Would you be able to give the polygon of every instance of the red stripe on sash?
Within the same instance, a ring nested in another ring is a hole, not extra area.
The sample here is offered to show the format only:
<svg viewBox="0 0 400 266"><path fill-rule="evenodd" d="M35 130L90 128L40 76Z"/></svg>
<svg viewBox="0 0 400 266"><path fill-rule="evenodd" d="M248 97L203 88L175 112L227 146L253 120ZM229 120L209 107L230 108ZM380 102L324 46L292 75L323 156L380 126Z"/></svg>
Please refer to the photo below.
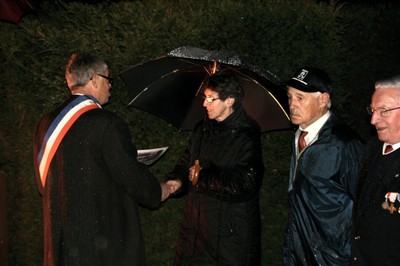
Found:
<svg viewBox="0 0 400 266"><path fill-rule="evenodd" d="M44 188L45 184L47 176L50 166L50 164L61 142L63 138L66 134L75 121L84 113L90 110L94 109L99 108L97 104L91 104L93 105L86 106L82 108L74 114L64 126L55 140L49 152L47 160L43 170L43 173L41 175L41 180Z"/></svg>

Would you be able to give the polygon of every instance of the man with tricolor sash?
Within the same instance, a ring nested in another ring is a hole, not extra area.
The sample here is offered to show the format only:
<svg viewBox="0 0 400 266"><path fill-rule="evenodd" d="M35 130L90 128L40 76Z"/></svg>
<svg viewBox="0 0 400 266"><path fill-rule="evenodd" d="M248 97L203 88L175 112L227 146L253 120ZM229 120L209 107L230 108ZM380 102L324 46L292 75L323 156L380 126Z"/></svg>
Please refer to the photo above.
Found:
<svg viewBox="0 0 400 266"><path fill-rule="evenodd" d="M43 201L44 233L44 265L145 265L144 246L140 223L138 204L154 209L178 188L175 182L161 183L148 171L147 167L137 161L137 148L133 145L127 124L113 113L101 108L110 98L111 80L108 65L106 61L96 56L85 54L73 54L68 62L65 73L68 86L71 91L71 96L65 103L42 118L36 132L34 148L34 163L37 182Z"/></svg>

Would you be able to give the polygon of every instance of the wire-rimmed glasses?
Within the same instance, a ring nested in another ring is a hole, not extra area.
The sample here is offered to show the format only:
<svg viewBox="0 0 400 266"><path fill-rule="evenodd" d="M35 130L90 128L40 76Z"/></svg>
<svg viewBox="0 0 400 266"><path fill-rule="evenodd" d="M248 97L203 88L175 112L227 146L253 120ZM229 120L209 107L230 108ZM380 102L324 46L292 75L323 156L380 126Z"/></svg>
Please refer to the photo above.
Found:
<svg viewBox="0 0 400 266"><path fill-rule="evenodd" d="M384 107L373 108L369 106L366 108L369 115L372 115L376 112L379 116L384 117L386 117L390 115L390 111L400 109L400 106L388 109Z"/></svg>

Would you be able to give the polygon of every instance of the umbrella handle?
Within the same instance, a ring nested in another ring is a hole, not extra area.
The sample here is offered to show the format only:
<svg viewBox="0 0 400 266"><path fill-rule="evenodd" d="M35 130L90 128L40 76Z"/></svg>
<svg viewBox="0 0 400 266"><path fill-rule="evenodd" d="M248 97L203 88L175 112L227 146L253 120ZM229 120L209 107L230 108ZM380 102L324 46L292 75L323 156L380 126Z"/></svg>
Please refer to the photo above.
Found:
<svg viewBox="0 0 400 266"><path fill-rule="evenodd" d="M200 165L199 160L195 160L194 171L194 173L192 181L192 185L195 186L197 183L200 170Z"/></svg>

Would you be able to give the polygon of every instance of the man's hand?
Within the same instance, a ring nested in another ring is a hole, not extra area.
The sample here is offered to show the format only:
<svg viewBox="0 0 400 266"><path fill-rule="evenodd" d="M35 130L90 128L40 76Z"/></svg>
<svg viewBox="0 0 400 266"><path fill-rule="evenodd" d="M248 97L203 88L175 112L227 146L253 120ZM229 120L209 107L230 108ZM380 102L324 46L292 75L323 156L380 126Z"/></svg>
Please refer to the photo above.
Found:
<svg viewBox="0 0 400 266"><path fill-rule="evenodd" d="M161 201L165 201L170 195L174 193L180 188L182 184L180 180L169 180L160 184L162 190Z"/></svg>
<svg viewBox="0 0 400 266"><path fill-rule="evenodd" d="M169 185L170 189L170 194L172 194L176 192L182 185L182 182L179 180L170 180L166 182Z"/></svg>

